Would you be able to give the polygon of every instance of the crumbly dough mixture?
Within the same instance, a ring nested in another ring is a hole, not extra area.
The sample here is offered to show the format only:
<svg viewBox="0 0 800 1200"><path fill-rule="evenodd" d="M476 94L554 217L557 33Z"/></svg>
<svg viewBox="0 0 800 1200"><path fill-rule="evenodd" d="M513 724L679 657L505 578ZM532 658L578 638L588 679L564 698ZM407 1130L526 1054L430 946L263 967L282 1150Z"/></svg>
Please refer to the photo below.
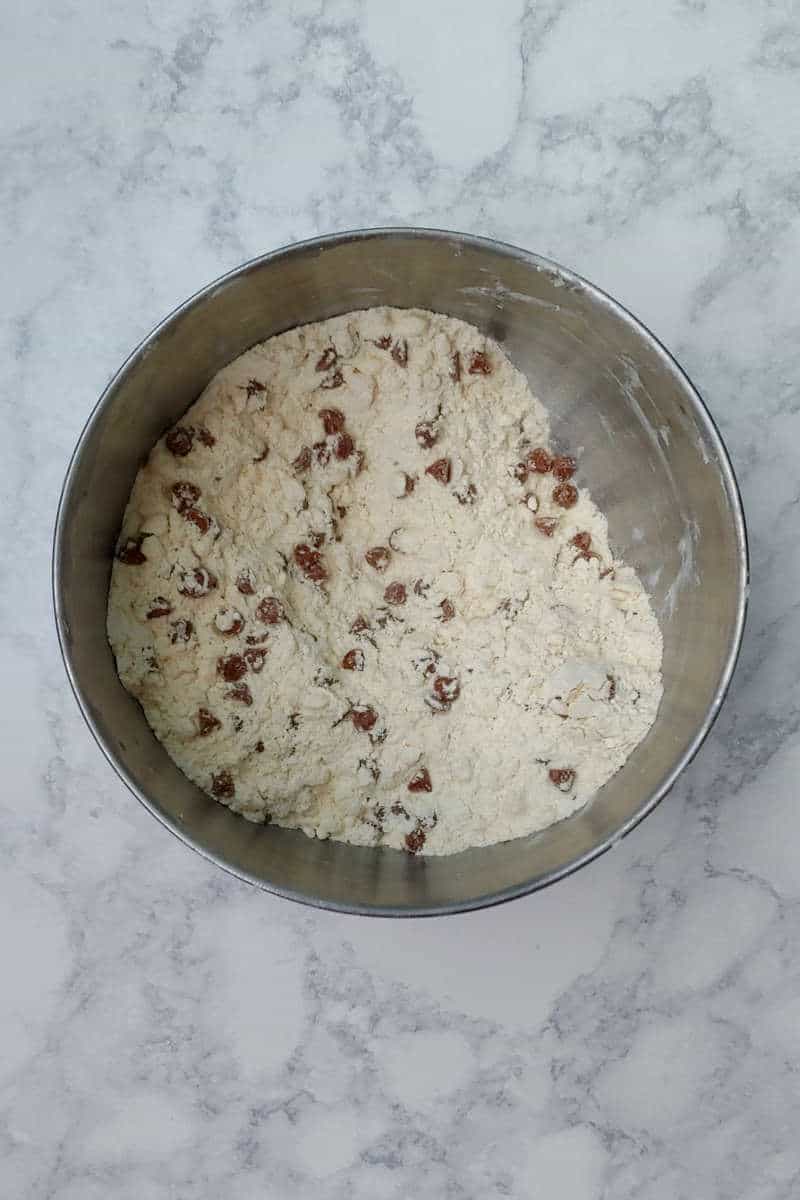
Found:
<svg viewBox="0 0 800 1200"><path fill-rule="evenodd" d="M550 450L547 413L499 347L466 323L431 312L377 308L292 330L251 349L220 372L178 424L155 446L133 487L113 568L107 631L124 685L141 703L149 723L179 767L201 788L245 817L349 842L439 855L529 834L576 811L617 771L653 724L661 696L661 635L647 595L633 570L612 556L605 520L581 485L574 459Z"/></svg>

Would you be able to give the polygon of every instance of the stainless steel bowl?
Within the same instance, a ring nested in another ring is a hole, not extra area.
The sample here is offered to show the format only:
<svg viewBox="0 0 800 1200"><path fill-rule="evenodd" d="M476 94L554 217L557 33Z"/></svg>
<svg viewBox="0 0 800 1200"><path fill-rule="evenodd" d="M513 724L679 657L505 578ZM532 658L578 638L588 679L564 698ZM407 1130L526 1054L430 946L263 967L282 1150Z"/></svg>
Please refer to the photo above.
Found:
<svg viewBox="0 0 800 1200"><path fill-rule="evenodd" d="M654 808L698 749L718 713L733 670L743 629L747 590L746 534L740 498L725 448L697 392L664 347L619 304L571 272L522 250L484 239L432 230L387 229L348 233L304 242L254 260L196 294L159 325L127 360L101 397L82 434L67 473L54 535L54 597L57 626L67 672L85 718L109 761L139 800L184 842L239 877L292 899L361 914L417 915L453 912L509 899L551 883L609 848ZM549 408L557 440L580 451L581 477L608 518L612 543L647 582L663 627L665 693L655 727L622 769L583 811L538 835L443 858L413 858L392 850L363 848L310 839L298 832L252 825L204 795L180 773L150 731L138 703L121 687L106 637L105 616L112 553L134 475L156 439L187 408L215 372L254 343L296 325L375 305L416 306L460 317L499 341Z"/></svg>

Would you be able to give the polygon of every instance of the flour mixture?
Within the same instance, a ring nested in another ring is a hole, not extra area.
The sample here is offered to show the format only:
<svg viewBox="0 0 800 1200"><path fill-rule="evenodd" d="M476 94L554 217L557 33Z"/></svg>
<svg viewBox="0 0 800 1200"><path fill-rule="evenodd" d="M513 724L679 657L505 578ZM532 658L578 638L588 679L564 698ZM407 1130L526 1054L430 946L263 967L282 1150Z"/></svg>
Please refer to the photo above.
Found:
<svg viewBox="0 0 800 1200"><path fill-rule="evenodd" d="M634 571L613 557L604 519L580 484L580 464L550 448L547 413L497 345L463 322L423 311L376 308L289 331L248 351L220 372L140 469L126 512L111 581L107 628L121 680L141 704L153 730L182 771L215 798L250 819L298 828L310 835L439 855L530 834L576 811L621 766L654 722L661 695L661 635L648 598Z"/></svg>

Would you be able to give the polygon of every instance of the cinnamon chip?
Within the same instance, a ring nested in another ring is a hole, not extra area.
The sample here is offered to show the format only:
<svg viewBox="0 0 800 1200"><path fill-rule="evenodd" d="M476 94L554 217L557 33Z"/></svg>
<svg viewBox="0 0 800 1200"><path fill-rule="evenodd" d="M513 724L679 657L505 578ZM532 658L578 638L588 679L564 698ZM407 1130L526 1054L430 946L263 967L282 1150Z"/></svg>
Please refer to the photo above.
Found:
<svg viewBox="0 0 800 1200"><path fill-rule="evenodd" d="M431 476L443 485L449 484L451 477L451 461L445 457L436 461L426 468L426 474Z"/></svg>
<svg viewBox="0 0 800 1200"><path fill-rule="evenodd" d="M578 491L571 483L565 482L561 482L553 491L552 495L553 501L561 507L567 509L571 508L577 503L578 497Z"/></svg>
<svg viewBox="0 0 800 1200"><path fill-rule="evenodd" d="M475 375L475 374L488 375L492 373L492 365L486 353L482 351L473 351L470 360L469 369L469 373Z"/></svg>
<svg viewBox="0 0 800 1200"><path fill-rule="evenodd" d="M364 732L369 732L376 724L378 717L376 712L370 706L355 706L350 711L350 718L353 725L357 730Z"/></svg>
<svg viewBox="0 0 800 1200"><path fill-rule="evenodd" d="M552 537L558 525L558 518L541 517L534 520L534 524L537 530L547 537Z"/></svg>
<svg viewBox="0 0 800 1200"><path fill-rule="evenodd" d="M212 775L211 786L210 790L215 797L220 800L233 798L235 795L235 787L231 773L227 770L223 770Z"/></svg>

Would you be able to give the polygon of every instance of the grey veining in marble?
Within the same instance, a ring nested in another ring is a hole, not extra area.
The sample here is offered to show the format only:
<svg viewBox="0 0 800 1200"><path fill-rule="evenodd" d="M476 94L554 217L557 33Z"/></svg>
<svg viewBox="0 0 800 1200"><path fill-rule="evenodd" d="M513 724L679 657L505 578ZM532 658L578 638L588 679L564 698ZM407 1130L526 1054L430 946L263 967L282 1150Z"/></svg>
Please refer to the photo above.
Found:
<svg viewBox="0 0 800 1200"><path fill-rule="evenodd" d="M0 1194L10 1197L79 1200L208 1197L343 1200L514 1197L572 1200L789 1200L800 1195L800 607L800 387L800 168L800 7L792 0L613 0L340 2L8 0L0 9L0 173L2 448L0 879ZM754 564L750 625L730 699L709 742L668 801L615 851L547 892L496 910L435 921L385 924L308 911L246 888L186 851L132 801L91 742L65 684L50 618L48 555L55 504L67 457L96 396L128 350L176 301L249 255L316 232L389 222L443 226L503 237L569 264L623 300L672 347L707 398L737 465L750 524Z"/></svg>

